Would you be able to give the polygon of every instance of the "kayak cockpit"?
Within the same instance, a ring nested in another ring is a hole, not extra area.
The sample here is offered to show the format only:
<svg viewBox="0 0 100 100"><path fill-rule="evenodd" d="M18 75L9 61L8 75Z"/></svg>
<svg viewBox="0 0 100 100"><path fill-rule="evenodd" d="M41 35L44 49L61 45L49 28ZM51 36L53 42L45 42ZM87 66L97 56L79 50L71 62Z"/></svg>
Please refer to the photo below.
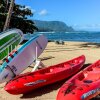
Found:
<svg viewBox="0 0 100 100"><path fill-rule="evenodd" d="M86 72L84 80L90 80L94 82L99 80L100 78L100 71L92 71L87 73Z"/></svg>

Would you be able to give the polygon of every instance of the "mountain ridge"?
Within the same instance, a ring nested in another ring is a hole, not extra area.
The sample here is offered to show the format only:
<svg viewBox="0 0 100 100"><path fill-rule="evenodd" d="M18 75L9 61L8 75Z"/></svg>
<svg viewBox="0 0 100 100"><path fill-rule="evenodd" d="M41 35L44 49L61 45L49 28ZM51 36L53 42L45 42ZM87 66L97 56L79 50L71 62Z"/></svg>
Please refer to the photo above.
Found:
<svg viewBox="0 0 100 100"><path fill-rule="evenodd" d="M75 31L71 26L67 26L64 22L60 21L44 21L38 20L34 20L35 25L38 29L38 32L71 32Z"/></svg>

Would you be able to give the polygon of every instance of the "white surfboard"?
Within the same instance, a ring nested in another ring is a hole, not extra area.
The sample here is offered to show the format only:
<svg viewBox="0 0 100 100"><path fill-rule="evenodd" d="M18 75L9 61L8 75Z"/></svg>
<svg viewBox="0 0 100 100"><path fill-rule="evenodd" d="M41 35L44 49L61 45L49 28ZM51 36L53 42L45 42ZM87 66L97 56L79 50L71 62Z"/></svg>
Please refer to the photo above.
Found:
<svg viewBox="0 0 100 100"><path fill-rule="evenodd" d="M47 44L47 42L48 42L46 37L42 35L39 35L33 38L27 42L21 47L17 50L18 51L14 53L13 56L8 58L7 62L4 62L1 67L2 68L0 74L0 83L5 82L6 80L6 82L10 80L17 75L18 75L28 67L28 66L36 61L36 56L39 57L40 55L44 50ZM36 53L36 47L37 49L37 56Z"/></svg>

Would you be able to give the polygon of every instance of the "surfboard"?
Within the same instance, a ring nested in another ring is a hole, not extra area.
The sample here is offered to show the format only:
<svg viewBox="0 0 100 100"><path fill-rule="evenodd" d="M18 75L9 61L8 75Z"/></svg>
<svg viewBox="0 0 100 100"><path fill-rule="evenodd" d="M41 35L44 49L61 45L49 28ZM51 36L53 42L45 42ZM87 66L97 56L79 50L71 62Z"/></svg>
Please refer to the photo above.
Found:
<svg viewBox="0 0 100 100"><path fill-rule="evenodd" d="M32 38L32 39L27 42L16 51L12 56L8 57L8 60L5 61L0 68L0 83L7 81L7 82L13 78L17 75L19 74L27 68L30 64L35 63L37 57L41 56L40 55L44 50L46 46L48 41L47 42L47 38L43 35L37 35L37 36ZM36 47L37 49L37 55L36 52Z"/></svg>
<svg viewBox="0 0 100 100"><path fill-rule="evenodd" d="M11 51L15 49L16 45L17 47L19 43L20 45L20 43L23 39L23 32L21 30L17 29L10 29L1 33L0 34L0 60L2 60L6 58Z"/></svg>

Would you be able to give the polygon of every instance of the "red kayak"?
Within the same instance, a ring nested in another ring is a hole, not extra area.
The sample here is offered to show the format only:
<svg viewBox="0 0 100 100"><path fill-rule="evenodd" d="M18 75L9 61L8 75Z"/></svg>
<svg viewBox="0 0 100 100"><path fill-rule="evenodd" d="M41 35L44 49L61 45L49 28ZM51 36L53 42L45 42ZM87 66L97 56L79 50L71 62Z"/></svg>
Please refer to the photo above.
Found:
<svg viewBox="0 0 100 100"><path fill-rule="evenodd" d="M99 93L100 95L100 60L99 60L93 64L89 66L85 69L82 71L81 71L74 76L72 78L65 82L65 83L60 89L58 93L57 98L56 100L89 100L94 97L98 95Z"/></svg>
<svg viewBox="0 0 100 100"><path fill-rule="evenodd" d="M34 72L31 72L17 76L16 78L12 80L5 86L5 90L8 92L12 94L22 94L33 90L40 87L56 82L64 79L69 77L79 71L82 67L85 61L85 56L83 55L81 56L80 56L71 60L55 65L42 69L39 70Z"/></svg>

